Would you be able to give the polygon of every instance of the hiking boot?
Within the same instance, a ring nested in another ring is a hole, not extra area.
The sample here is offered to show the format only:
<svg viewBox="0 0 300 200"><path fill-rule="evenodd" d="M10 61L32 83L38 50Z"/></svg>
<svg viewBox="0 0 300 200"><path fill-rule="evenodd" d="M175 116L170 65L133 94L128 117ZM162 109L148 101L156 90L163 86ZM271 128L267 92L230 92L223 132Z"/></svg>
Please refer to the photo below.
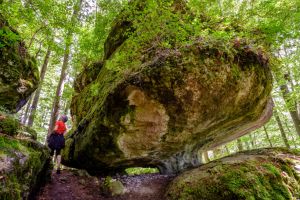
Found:
<svg viewBox="0 0 300 200"><path fill-rule="evenodd" d="M60 169L57 169L56 173L59 174L61 173Z"/></svg>

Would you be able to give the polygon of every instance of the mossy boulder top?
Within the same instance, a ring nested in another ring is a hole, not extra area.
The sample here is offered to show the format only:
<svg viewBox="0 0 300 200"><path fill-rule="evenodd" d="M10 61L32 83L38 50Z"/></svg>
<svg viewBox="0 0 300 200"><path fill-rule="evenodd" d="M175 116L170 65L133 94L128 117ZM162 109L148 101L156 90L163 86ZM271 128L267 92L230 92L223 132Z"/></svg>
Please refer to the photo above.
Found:
<svg viewBox="0 0 300 200"><path fill-rule="evenodd" d="M194 199L201 200L233 200L231 199L255 200L280 199L285 200L300 199L300 184L299 171L300 156L299 152L293 152L283 149L273 149L261 149L243 152L238 153L209 163L183 173L174 179L169 185L165 195L165 199L170 200L190 200Z"/></svg>
<svg viewBox="0 0 300 200"><path fill-rule="evenodd" d="M0 107L4 107L6 109L11 112L17 112L21 107L25 105L31 93L38 87L39 79L39 74L35 59L30 56L26 50L24 42L21 41L18 32L11 28L6 20L0 14Z"/></svg>
<svg viewBox="0 0 300 200"><path fill-rule="evenodd" d="M129 166L157 166L163 173L174 172L202 163L198 151L214 147L234 139L264 124L272 114L272 105L269 100L272 83L271 74L268 65L268 57L262 47L258 47L247 38L240 39L236 43L234 38L227 40L217 39L209 35L199 35L197 30L192 30L199 25L190 25L194 23L205 24L201 19L195 18L184 1L170 1L162 4L152 1L132 1L117 18L105 45L105 56L103 61L87 67L78 77L75 82L75 94L72 100L71 110L75 126L74 130L69 133L63 157L63 162L68 165L85 168L93 172L125 168Z"/></svg>

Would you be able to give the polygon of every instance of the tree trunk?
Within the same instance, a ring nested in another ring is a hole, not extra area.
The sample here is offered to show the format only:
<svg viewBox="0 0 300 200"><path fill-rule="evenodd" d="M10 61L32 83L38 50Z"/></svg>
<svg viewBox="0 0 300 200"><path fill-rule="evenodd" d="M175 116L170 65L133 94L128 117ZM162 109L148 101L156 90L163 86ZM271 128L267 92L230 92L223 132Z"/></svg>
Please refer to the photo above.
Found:
<svg viewBox="0 0 300 200"><path fill-rule="evenodd" d="M286 117L284 120L285 127L287 128L288 133L290 133L290 137L291 136L294 147L297 148L296 140L293 135L292 131L290 129L286 120L288 119Z"/></svg>
<svg viewBox="0 0 300 200"><path fill-rule="evenodd" d="M287 148L290 148L290 145L289 145L287 137L285 132L280 118L277 112L277 110L273 110L275 111L273 112L279 128L280 130L281 135L285 145Z"/></svg>
<svg viewBox="0 0 300 200"><path fill-rule="evenodd" d="M290 105L290 101L288 97L289 93L290 93L288 88L286 84L284 84L280 86L280 90L282 91L283 98L286 103L287 106L292 119L297 133L300 138L300 120L298 116L296 104L294 102L292 108Z"/></svg>
<svg viewBox="0 0 300 200"><path fill-rule="evenodd" d="M228 155L230 154L229 147L228 149L227 145L225 145L225 148Z"/></svg>
<svg viewBox="0 0 300 200"><path fill-rule="evenodd" d="M28 101L26 107L25 112L23 116L22 121L21 123L25 125L27 120L31 104L33 97L34 96L31 96Z"/></svg>
<svg viewBox="0 0 300 200"><path fill-rule="evenodd" d="M252 149L255 149L256 147L255 137L252 136L252 133L250 133L249 135L251 146L252 144Z"/></svg>
<svg viewBox="0 0 300 200"><path fill-rule="evenodd" d="M53 103L49 127L48 130L48 135L50 135L53 129L58 116L60 100L61 98L64 81L65 78L67 74L68 65L69 59L70 49L70 45L68 44L66 44L62 68L60 77Z"/></svg>
<svg viewBox="0 0 300 200"><path fill-rule="evenodd" d="M270 145L270 147L273 147L273 145L270 139L269 135L265 126L263 126L266 137Z"/></svg>
<svg viewBox="0 0 300 200"><path fill-rule="evenodd" d="M31 111L28 122L28 126L31 127L32 127L35 118L37 106L38 104L41 91L43 82L44 80L47 69L50 56L51 52L51 50L50 45L47 50L47 52L45 56L44 60L40 74L40 85L36 91L34 96L32 105L31 106Z"/></svg>
<svg viewBox="0 0 300 200"><path fill-rule="evenodd" d="M60 100L61 98L63 87L65 77L66 78L70 53L71 46L72 44L73 35L73 31L71 28L67 33L65 45L64 56L61 73L59 82L56 91L52 107L52 111L48 130L48 134L47 137L50 135L53 129L58 116ZM81 6L83 0L78 0L75 6L74 7L71 22L74 26L77 21L77 19Z"/></svg>
<svg viewBox="0 0 300 200"><path fill-rule="evenodd" d="M206 152L203 152L204 162L206 163L210 162L209 156L208 155L208 151L204 151Z"/></svg>
<svg viewBox="0 0 300 200"><path fill-rule="evenodd" d="M237 146L239 151L243 151L244 150L242 142L240 138L238 138L237 141Z"/></svg>
<svg viewBox="0 0 300 200"><path fill-rule="evenodd" d="M246 149L246 150L250 150L251 148L249 142L250 141L246 141L244 142Z"/></svg>

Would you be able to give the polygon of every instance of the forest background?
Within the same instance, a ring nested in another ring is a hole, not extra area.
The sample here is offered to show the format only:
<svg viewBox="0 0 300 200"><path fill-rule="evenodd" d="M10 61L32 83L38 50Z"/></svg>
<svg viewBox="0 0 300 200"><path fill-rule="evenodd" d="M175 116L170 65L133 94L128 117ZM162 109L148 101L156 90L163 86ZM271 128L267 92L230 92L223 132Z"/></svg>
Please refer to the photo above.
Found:
<svg viewBox="0 0 300 200"><path fill-rule="evenodd" d="M104 44L112 23L120 10L125 9L130 5L127 0L0 0L0 12L20 34L22 38L11 32L0 32L0 37L6 38L6 42L15 42L23 39L29 52L34 56L40 69L41 85L31 97L26 105L14 117L18 118L22 123L32 127L38 132L38 140L44 142L47 135L57 118L58 114L66 114L70 116L70 105L73 92L73 83L76 76L84 67L101 60L104 54ZM236 44L244 35L256 41L260 41L269 48L264 50L271 53L271 65L273 73L273 85L272 98L275 105L273 115L269 122L262 127L238 139L206 153L207 159L214 159L241 150L267 147L284 146L288 148L299 148L300 144L300 41L300 1L280 0L188 0L188 6L199 18L206 17L209 25L195 23L205 38L206 34L216 41L221 40L231 42L232 38L236 38ZM72 127L71 119L67 126ZM207 27L219 27L213 30ZM228 28L234 26L236 30ZM0 44L0 48L6 44Z"/></svg>

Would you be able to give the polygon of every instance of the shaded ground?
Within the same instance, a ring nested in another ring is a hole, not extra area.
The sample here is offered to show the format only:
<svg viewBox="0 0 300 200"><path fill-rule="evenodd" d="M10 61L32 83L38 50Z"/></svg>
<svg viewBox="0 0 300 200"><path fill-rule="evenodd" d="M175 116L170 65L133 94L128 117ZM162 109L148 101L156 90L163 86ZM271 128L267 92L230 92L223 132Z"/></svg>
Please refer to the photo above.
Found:
<svg viewBox="0 0 300 200"><path fill-rule="evenodd" d="M172 176L156 174L149 174L134 176L124 176L114 177L122 182L126 188L126 192L123 196L108 197L103 194L100 189L100 184L103 178L98 178L78 173L77 171L67 170L63 170L59 176L53 172L51 182L49 183L42 189L40 194L37 198L37 200L159 200L163 199L163 195L166 187L168 183L172 180Z"/></svg>

